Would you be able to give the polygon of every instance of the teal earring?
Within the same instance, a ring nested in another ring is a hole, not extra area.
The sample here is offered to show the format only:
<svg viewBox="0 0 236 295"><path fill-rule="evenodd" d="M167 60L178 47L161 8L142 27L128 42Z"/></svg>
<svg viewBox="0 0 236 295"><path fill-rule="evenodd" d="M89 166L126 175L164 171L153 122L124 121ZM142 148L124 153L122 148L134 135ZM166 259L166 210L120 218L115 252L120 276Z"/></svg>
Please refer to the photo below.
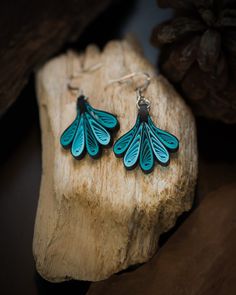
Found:
<svg viewBox="0 0 236 295"><path fill-rule="evenodd" d="M156 161L163 166L167 166L170 161L170 153L178 151L179 145L179 141L175 136L168 132L160 129L156 127L149 114L150 106L150 101L143 96L143 91L146 90L150 83L151 78L147 73L143 73L146 78L146 83L141 87L137 87L137 106L138 112L136 121L132 129L125 134L116 141L113 147L114 154L118 157L123 157L123 161L124 165L127 170L133 170L138 164L144 173L148 173L152 172ZM119 82L137 75L139 73L133 73L120 79L111 81L114 82Z"/></svg>
<svg viewBox="0 0 236 295"><path fill-rule="evenodd" d="M100 110L94 108L89 104L88 99L84 94L80 94L77 99L77 114L73 122L66 129L62 134L60 138L60 142L62 147L66 149L70 149L72 155L75 159L79 160L83 158L87 152L91 158L95 159L101 156L102 150L103 148L112 146L113 133L119 129L119 123L115 115L104 111ZM78 88L69 85L69 89L74 90L78 90Z"/></svg>

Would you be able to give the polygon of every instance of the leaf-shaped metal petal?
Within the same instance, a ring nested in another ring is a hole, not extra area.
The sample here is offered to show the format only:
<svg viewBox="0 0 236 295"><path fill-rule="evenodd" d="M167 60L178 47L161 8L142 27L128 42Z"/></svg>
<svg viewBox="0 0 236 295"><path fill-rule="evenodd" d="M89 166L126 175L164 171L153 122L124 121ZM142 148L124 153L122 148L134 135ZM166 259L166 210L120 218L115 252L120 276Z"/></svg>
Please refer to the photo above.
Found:
<svg viewBox="0 0 236 295"><path fill-rule="evenodd" d="M71 154L77 159L79 159L83 157L85 149L85 143L84 126L84 116L82 113L80 120L79 125L74 138L71 148Z"/></svg>
<svg viewBox="0 0 236 295"><path fill-rule="evenodd" d="M175 136L168 132L160 129L156 127L150 117L149 115L148 119L148 123L151 129L156 136L162 143L170 152L174 152L178 150L179 146L179 141Z"/></svg>
<svg viewBox="0 0 236 295"><path fill-rule="evenodd" d="M123 156L125 152L128 148L132 140L138 129L140 123L140 119L139 116L138 116L135 124L131 130L123 135L123 136L118 139L114 145L113 150L115 154L117 157L121 157Z"/></svg>
<svg viewBox="0 0 236 295"><path fill-rule="evenodd" d="M104 146L106 146L110 143L111 139L111 137L108 131L99 123L88 113L86 112L85 114L91 128L93 132L95 137L100 144Z"/></svg>
<svg viewBox="0 0 236 295"><path fill-rule="evenodd" d="M142 139L142 135L143 131L144 123L141 123L138 130L133 139L124 157L124 164L127 169L133 169L137 163L139 156L141 144Z"/></svg>
<svg viewBox="0 0 236 295"><path fill-rule="evenodd" d="M139 164L141 168L144 173L149 173L153 170L154 164L154 158L151 144L149 140L148 133L147 135L146 126L145 128L144 126L143 131L141 146L140 153Z"/></svg>
<svg viewBox="0 0 236 295"><path fill-rule="evenodd" d="M112 130L116 129L119 125L117 118L112 114L107 112L95 109L93 107L92 108L90 104L86 103L86 107L90 115L95 119L104 127L110 130Z"/></svg>
<svg viewBox="0 0 236 295"><path fill-rule="evenodd" d="M153 152L156 157L157 161L162 165L164 166L168 165L169 161L169 154L165 147L162 143L155 135L148 125L149 124L145 123L145 126L149 137Z"/></svg>
<svg viewBox="0 0 236 295"><path fill-rule="evenodd" d="M79 124L80 117L79 112L77 116L75 119L72 123L62 134L60 138L60 142L64 149L65 147L66 149L70 147L75 135L77 128Z"/></svg>
<svg viewBox="0 0 236 295"><path fill-rule="evenodd" d="M93 158L98 158L98 157L100 154L100 148L96 139L93 133L89 123L87 119L85 118L84 122L85 134L85 138L86 148L89 155Z"/></svg>

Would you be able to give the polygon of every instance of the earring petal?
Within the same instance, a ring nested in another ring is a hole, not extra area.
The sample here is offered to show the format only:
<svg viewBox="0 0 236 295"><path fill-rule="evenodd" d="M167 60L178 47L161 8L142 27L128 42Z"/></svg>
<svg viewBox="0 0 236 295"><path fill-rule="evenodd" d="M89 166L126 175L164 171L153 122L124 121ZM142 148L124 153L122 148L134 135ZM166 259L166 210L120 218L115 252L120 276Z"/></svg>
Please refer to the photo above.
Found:
<svg viewBox="0 0 236 295"><path fill-rule="evenodd" d="M160 164L164 166L168 165L169 161L169 153L165 147L162 143L155 135L148 125L149 124L145 123L145 128L146 126L147 131L154 154L155 155L157 160Z"/></svg>
<svg viewBox="0 0 236 295"><path fill-rule="evenodd" d="M90 115L104 127L110 130L112 130L116 129L119 125L118 121L116 117L110 113L103 111L95 109L90 105L87 103L86 102L87 109Z"/></svg>
<svg viewBox="0 0 236 295"><path fill-rule="evenodd" d="M118 157L122 157L128 148L137 131L140 124L140 120L139 116L138 116L135 124L131 130L118 139L114 145L113 150L116 156Z"/></svg>
<svg viewBox="0 0 236 295"><path fill-rule="evenodd" d="M110 143L111 139L111 136L107 130L99 123L94 119L93 118L90 114L86 112L85 114L91 128L93 132L96 139L101 145L106 146Z"/></svg>
<svg viewBox="0 0 236 295"><path fill-rule="evenodd" d="M82 113L80 120L78 128L71 147L71 153L76 159L80 159L83 157L85 149L85 143L84 126L84 116Z"/></svg>
<svg viewBox="0 0 236 295"><path fill-rule="evenodd" d="M74 120L71 124L63 133L60 138L60 142L63 147L63 148L68 149L70 147L76 133L76 131L78 127L80 119L80 114L78 113L75 120Z"/></svg>
<svg viewBox="0 0 236 295"><path fill-rule="evenodd" d="M138 130L133 139L126 153L125 154L124 159L123 161L125 166L128 170L132 169L136 166L139 156L141 144L142 138L143 128L144 124L142 122Z"/></svg>
<svg viewBox="0 0 236 295"><path fill-rule="evenodd" d="M142 138L142 140L140 152L139 164L141 168L144 173L149 173L153 170L155 162L154 163L154 158L152 148L147 132L146 127L144 127Z"/></svg>
<svg viewBox="0 0 236 295"><path fill-rule="evenodd" d="M88 153L90 157L94 158L98 158L100 154L101 151L98 143L94 135L89 123L87 119L86 118L84 123L85 129L85 136L86 148Z"/></svg>
<svg viewBox="0 0 236 295"><path fill-rule="evenodd" d="M179 140L172 134L166 131L160 129L156 127L150 117L149 115L148 122L148 123L153 132L167 149L171 152L174 152L178 150L179 146Z"/></svg>

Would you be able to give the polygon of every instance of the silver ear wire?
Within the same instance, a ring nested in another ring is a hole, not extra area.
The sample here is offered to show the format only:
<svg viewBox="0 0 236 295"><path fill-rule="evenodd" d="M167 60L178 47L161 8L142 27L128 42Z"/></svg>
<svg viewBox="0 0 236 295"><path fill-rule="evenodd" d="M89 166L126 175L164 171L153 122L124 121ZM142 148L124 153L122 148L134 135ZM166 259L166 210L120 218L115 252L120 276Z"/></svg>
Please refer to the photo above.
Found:
<svg viewBox="0 0 236 295"><path fill-rule="evenodd" d="M116 82L121 83L129 79L133 78L137 76L145 76L146 81L145 82L143 85L139 86L136 87L135 90L139 90L138 89L142 92L146 90L147 89L149 85L151 80L151 76L148 73L144 72L133 72L129 74L128 74L116 79L113 79L108 82L108 86Z"/></svg>
<svg viewBox="0 0 236 295"><path fill-rule="evenodd" d="M75 91L81 94L83 94L83 92L79 87L75 86L74 86L70 83L67 84L68 89L72 91L72 92Z"/></svg>
<svg viewBox="0 0 236 295"><path fill-rule="evenodd" d="M139 109L141 105L145 104L149 110L150 108L150 101L146 98L144 97L142 93L147 89L151 82L151 77L148 73L144 72L133 72L129 74L128 74L117 79L114 79L110 80L107 86L108 86L116 82L121 83L129 79L133 78L137 76L141 76L141 75L145 76L145 82L141 85L137 86L135 89L137 96L136 104L138 109Z"/></svg>
<svg viewBox="0 0 236 295"><path fill-rule="evenodd" d="M102 63L98 63L93 65L92 65L76 73L78 75L73 75L73 73L70 77L70 79L74 79L85 73L90 73L95 71L101 68L103 65Z"/></svg>
<svg viewBox="0 0 236 295"><path fill-rule="evenodd" d="M80 88L71 84L72 83L68 82L67 86L70 91L78 97L82 95L83 95L85 100L88 98L85 96L84 96L83 90Z"/></svg>
<svg viewBox="0 0 236 295"><path fill-rule="evenodd" d="M150 101L142 95L142 90L138 88L137 90L136 88L136 96L137 94L136 105L139 110L140 108L141 105L146 105L147 109L150 110Z"/></svg>
<svg viewBox="0 0 236 295"><path fill-rule="evenodd" d="M69 78L69 82L68 82L67 86L70 91L75 92L76 90L76 94L77 96L84 95L83 91L77 86L75 86L71 84L72 80L77 78L81 75L85 73L89 73L97 70L101 68L102 67L102 63L98 63L89 67L78 72L76 76L72 74ZM87 99L86 95L84 99Z"/></svg>

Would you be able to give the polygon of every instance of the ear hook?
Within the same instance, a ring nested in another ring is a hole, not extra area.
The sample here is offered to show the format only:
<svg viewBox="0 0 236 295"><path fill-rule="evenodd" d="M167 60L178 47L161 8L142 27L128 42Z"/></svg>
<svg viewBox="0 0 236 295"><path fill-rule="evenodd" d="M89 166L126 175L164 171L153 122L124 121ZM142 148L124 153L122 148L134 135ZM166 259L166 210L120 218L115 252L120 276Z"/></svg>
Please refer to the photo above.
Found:
<svg viewBox="0 0 236 295"><path fill-rule="evenodd" d="M70 91L75 95L78 97L82 95L84 96L84 100L87 100L88 97L84 95L83 90L77 86L74 86L69 83L71 82L68 82L67 86Z"/></svg>
<svg viewBox="0 0 236 295"><path fill-rule="evenodd" d="M141 76L141 75L145 76L146 80L144 84L140 86L136 87L136 89L135 90L140 92L140 93L144 91L148 88L149 85L151 80L151 76L148 73L144 72L133 72L131 73L126 75L119 78L110 80L108 84L109 87L109 85L117 82L122 83L122 82L135 77L136 76Z"/></svg>
<svg viewBox="0 0 236 295"><path fill-rule="evenodd" d="M67 84L68 89L72 91L76 91L76 94L80 96L80 95L84 95L82 89L81 90L78 86L74 86L71 84L71 80L78 78L81 74L88 73L95 71L101 68L102 67L102 63L99 63L95 64L87 68L82 70L83 71L78 72L76 76L75 76L72 74L69 78L69 82ZM84 98L87 99L87 97Z"/></svg>
<svg viewBox="0 0 236 295"><path fill-rule="evenodd" d="M85 73L90 73L95 71L101 68L103 65L102 63L99 63L92 65L85 69L80 70L82 71L77 72L77 75L73 75L73 73L70 77L70 79L74 79Z"/></svg>
<svg viewBox="0 0 236 295"><path fill-rule="evenodd" d="M145 76L146 80L144 84L137 87L135 89L137 96L137 100L136 102L138 110L142 104L145 104L149 110L150 106L150 101L143 96L142 92L143 92L147 89L150 84L151 80L151 76L148 73L144 72L133 72L129 74L128 74L117 79L110 80L107 86L117 82L121 83L126 80L133 78L133 77L142 75Z"/></svg>

